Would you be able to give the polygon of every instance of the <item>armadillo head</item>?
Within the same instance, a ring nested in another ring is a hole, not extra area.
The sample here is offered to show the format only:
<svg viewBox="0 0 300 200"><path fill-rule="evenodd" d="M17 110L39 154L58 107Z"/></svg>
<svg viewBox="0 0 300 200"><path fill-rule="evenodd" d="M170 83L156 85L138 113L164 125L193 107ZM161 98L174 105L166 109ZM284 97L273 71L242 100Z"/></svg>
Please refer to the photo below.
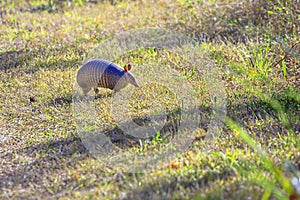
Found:
<svg viewBox="0 0 300 200"><path fill-rule="evenodd" d="M135 87L139 87L139 85L136 81L132 73L128 71L131 69L131 65L129 62L129 64L124 66L124 70L126 78L126 82L131 84L135 86Z"/></svg>
<svg viewBox="0 0 300 200"><path fill-rule="evenodd" d="M128 71L131 69L131 65L129 64L124 67L124 71L122 72L123 74L121 79L119 80L114 88L114 90L118 92L119 91L124 88L129 84L131 84L135 86L135 87L139 87L139 85L136 81L134 75L130 72Z"/></svg>

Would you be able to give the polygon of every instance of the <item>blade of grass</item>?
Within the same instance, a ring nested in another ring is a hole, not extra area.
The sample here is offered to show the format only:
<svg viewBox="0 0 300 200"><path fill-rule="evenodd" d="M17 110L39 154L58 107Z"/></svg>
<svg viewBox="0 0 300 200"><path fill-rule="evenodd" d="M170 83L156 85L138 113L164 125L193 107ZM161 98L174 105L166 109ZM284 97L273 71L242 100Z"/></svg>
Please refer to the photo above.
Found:
<svg viewBox="0 0 300 200"><path fill-rule="evenodd" d="M276 167L272 161L263 150L260 145L259 146L251 136L239 125L231 119L227 117L225 120L226 124L237 134L237 136L244 140L251 148L258 152L264 162L264 167L269 171L273 173L274 173L276 179L287 194L290 195L294 193L294 189L290 181L285 177L280 169Z"/></svg>

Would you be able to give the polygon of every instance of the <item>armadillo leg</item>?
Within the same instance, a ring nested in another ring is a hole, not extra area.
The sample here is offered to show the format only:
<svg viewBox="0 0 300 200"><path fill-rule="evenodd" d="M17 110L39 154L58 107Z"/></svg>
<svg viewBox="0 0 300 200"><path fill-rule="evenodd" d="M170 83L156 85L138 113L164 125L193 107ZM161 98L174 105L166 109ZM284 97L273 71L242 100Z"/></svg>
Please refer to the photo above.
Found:
<svg viewBox="0 0 300 200"><path fill-rule="evenodd" d="M94 88L94 91L96 95L99 93L99 89L98 88Z"/></svg>
<svg viewBox="0 0 300 200"><path fill-rule="evenodd" d="M95 95L95 99L97 99L97 96L99 92L99 89L98 88L94 88Z"/></svg>
<svg viewBox="0 0 300 200"><path fill-rule="evenodd" d="M84 95L88 95L86 94L92 89L90 88L82 88Z"/></svg>

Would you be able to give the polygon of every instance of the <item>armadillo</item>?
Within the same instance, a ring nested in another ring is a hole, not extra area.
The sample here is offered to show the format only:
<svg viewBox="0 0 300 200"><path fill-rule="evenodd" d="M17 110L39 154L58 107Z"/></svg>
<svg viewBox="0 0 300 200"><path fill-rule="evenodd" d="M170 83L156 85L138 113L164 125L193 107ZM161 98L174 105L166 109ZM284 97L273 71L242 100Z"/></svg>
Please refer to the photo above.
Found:
<svg viewBox="0 0 300 200"><path fill-rule="evenodd" d="M130 64L126 65L123 69L114 63L101 59L94 59L89 61L82 65L82 67L78 70L77 75L77 83L82 89L85 95L93 88L97 94L99 92L98 87L108 88L117 92L126 87L129 83L139 88L139 84L136 81L133 75L129 70L132 68Z"/></svg>

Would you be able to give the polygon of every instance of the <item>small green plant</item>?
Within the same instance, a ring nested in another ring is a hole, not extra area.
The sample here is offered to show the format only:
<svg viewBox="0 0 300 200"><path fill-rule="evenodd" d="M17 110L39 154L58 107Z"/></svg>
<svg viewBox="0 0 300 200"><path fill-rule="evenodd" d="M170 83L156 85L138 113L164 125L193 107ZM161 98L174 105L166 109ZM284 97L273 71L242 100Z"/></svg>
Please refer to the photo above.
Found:
<svg viewBox="0 0 300 200"><path fill-rule="evenodd" d="M152 143L150 144L156 146L158 144L162 144L166 142L166 140L171 136L168 134L164 136L161 135L160 131L158 131L155 136L153 140L149 143Z"/></svg>
<svg viewBox="0 0 300 200"><path fill-rule="evenodd" d="M84 4L84 2L88 2L88 0L72 0L76 7L77 6L83 6Z"/></svg>
<svg viewBox="0 0 300 200"><path fill-rule="evenodd" d="M269 44L264 44L266 45L261 45L255 48L250 50L250 52L249 59L251 63L252 69L256 73L249 73L249 77L251 81L258 80L263 82L264 83L268 81L270 74L271 71L272 73L272 61L274 58L272 55L271 49L271 45Z"/></svg>
<svg viewBox="0 0 300 200"><path fill-rule="evenodd" d="M159 146L165 144L166 142L171 136L170 134L167 134L164 136L161 135L160 131L158 131L153 138L154 139L149 139L143 140L145 141L140 140L140 147L137 151L140 153L147 150L155 148L159 148Z"/></svg>

